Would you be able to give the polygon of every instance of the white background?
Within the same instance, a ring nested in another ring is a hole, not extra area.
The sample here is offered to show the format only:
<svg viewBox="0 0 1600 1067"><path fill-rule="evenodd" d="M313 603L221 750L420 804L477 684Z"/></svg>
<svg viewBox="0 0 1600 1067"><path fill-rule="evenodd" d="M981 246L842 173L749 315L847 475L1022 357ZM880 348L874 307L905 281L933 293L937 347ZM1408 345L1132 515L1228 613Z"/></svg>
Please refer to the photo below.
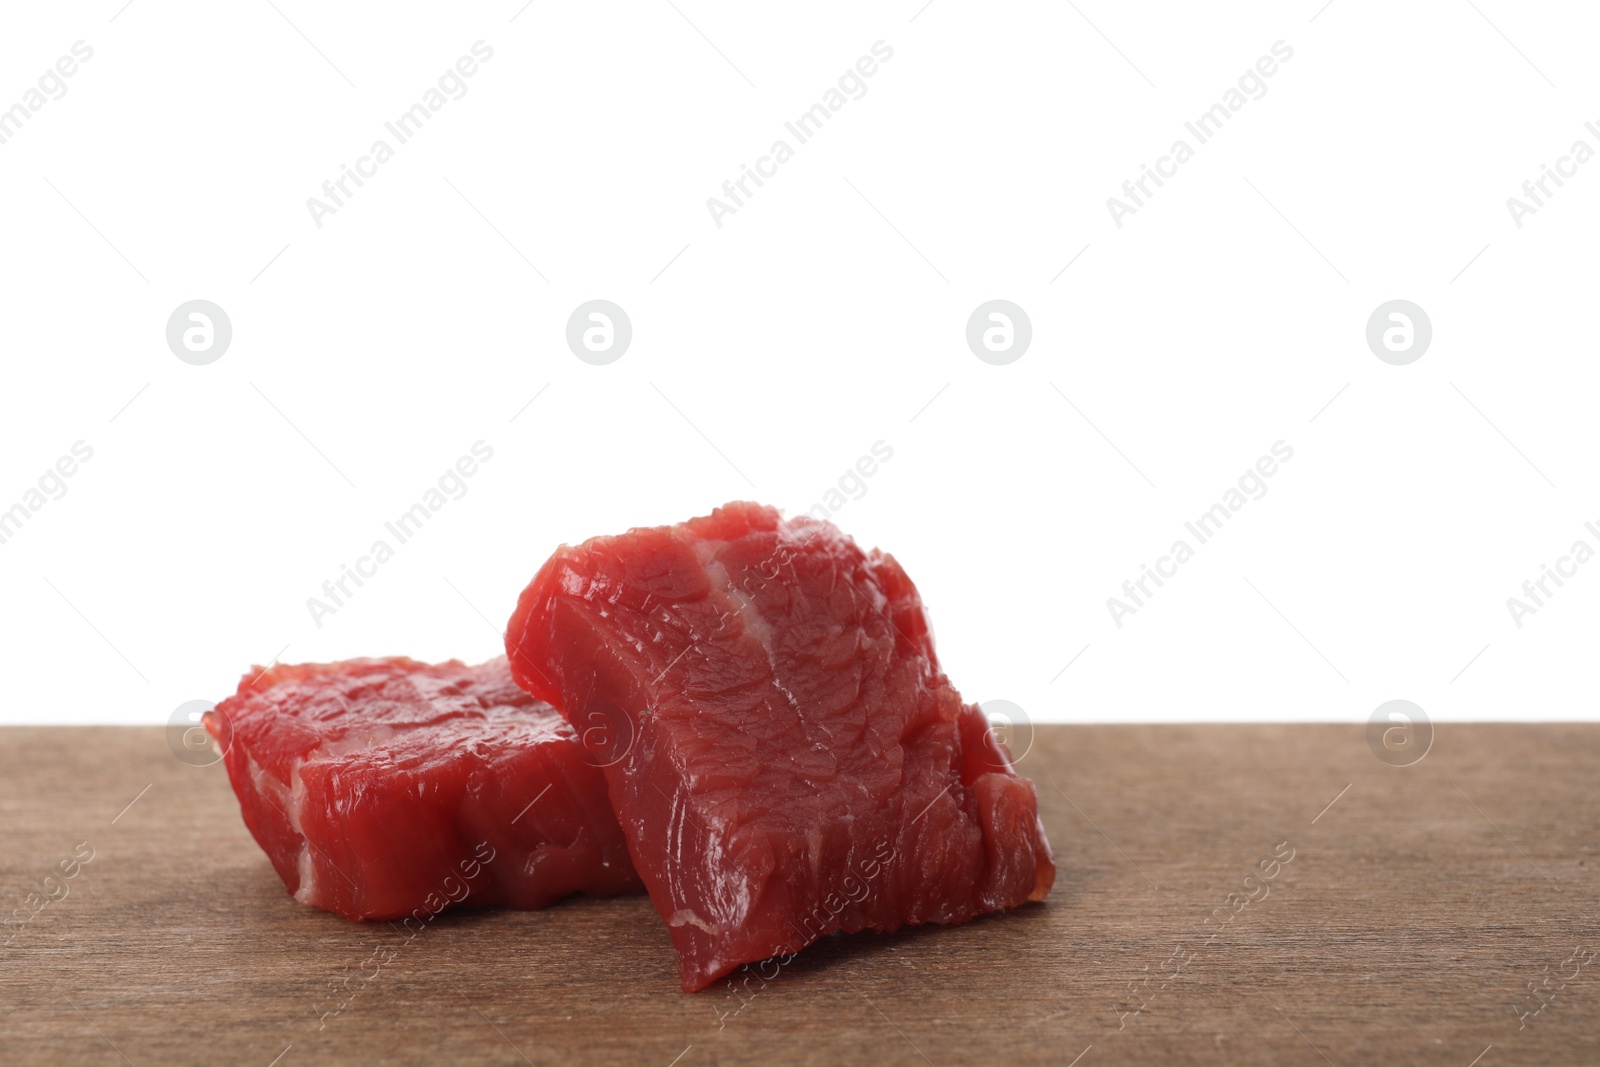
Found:
<svg viewBox="0 0 1600 1067"><path fill-rule="evenodd" d="M1415 700L1435 719L1591 719L1600 562L1586 566L1518 629L1505 602L1599 521L1593 319L1600 160L1587 165L1519 229L1505 202L1600 120L1599 16L1585 5L1346 0L1218 5L888 3L769 6L694 1L385 6L107 0L85 5L7 5L0 40L0 108L14 104L80 39L94 55L0 150L5 391L0 396L0 509L14 504L80 439L94 456L0 551L1 721L160 723L184 700L222 698L251 664L389 654L487 659L519 590L557 543L685 518L739 497L807 511L879 440L894 455L836 515L844 530L899 557L930 604L946 669L969 700L1011 699L1037 720L1353 720L1393 697ZM1295 455L1209 544L1119 629L1105 604L1280 439ZM317 627L306 604L480 439L495 456L346 606ZM1121 229L1105 202L1158 157L1280 39L1294 57ZM306 205L481 39L494 57L320 229ZM1007 367L981 363L964 342L967 316L993 297L1016 301L1032 318L1032 347ZM181 363L165 344L167 316L196 297L217 302L232 318L232 347L209 367ZM1419 303L1434 325L1431 349L1408 367L1381 363L1364 341L1368 315L1396 297ZM615 364L591 367L566 349L566 318L593 297L625 307L635 338ZM807 145L784 130L881 39L894 55ZM705 202L782 137L796 155L719 229Z"/></svg>

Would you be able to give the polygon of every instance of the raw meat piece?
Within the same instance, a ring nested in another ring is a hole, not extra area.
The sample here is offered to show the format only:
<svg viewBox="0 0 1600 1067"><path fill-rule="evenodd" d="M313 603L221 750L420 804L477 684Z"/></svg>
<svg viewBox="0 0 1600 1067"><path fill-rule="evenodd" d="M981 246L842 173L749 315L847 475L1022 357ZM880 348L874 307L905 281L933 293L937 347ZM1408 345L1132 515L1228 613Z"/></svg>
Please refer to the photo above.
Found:
<svg viewBox="0 0 1600 1067"><path fill-rule="evenodd" d="M681 985L692 992L742 964L791 953L830 931L891 930L912 923L952 923L1046 897L1055 869L1031 782L1017 775L979 708L964 704L939 667L917 589L891 556L864 552L832 525L743 502L680 525L632 531L557 550L523 593L506 633L513 673L524 688L555 705L576 728L593 734L632 858L678 949Z"/></svg>
<svg viewBox="0 0 1600 1067"><path fill-rule="evenodd" d="M642 889L609 804L602 775L561 716L514 685L504 657L471 668L453 660L436 666L394 658L276 667L245 676L235 694L205 716L206 727L219 744L247 826L296 900L354 919L430 918L449 905L541 908L575 892L606 895Z"/></svg>

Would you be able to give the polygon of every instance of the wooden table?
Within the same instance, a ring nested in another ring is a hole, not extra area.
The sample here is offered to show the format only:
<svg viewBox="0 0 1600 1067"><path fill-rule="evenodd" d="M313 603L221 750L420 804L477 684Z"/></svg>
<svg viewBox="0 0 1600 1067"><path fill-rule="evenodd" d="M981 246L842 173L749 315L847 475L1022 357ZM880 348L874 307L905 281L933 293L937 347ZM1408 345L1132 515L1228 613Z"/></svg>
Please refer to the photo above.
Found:
<svg viewBox="0 0 1600 1067"><path fill-rule="evenodd" d="M61 899L0 934L0 1064L548 1064L909 1064L1435 1064L1457 1066L1600 1064L1600 915L1597 908L1600 725L1443 725L1424 760L1403 769L1381 763L1356 725L1043 726L1020 768L1035 778L1061 874L1049 902L957 927L825 939L744 1001L720 985L693 997L679 992L666 930L645 899L573 900L543 912L448 915L410 942L388 925L357 925L295 904L245 831L221 766L193 767L174 757L161 728L8 728L0 731L0 904L29 913L25 901L63 861L75 876L49 885Z"/></svg>

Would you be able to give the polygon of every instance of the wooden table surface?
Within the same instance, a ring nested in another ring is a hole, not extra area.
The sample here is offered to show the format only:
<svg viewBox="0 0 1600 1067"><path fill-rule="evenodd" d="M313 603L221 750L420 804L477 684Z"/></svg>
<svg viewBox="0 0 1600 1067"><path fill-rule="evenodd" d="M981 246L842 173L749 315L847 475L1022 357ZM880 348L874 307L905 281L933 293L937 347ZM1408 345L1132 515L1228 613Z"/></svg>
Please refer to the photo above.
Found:
<svg viewBox="0 0 1600 1067"><path fill-rule="evenodd" d="M1043 726L1019 768L1035 779L1060 872L1048 902L960 927L828 938L740 998L721 983L695 996L680 993L666 931L645 899L573 900L543 912L446 915L411 941L389 926L356 924L300 906L288 896L244 828L221 766L192 767L173 755L162 728L11 728L0 730L0 893L14 920L0 935L0 1064L618 1063L686 1067L714 1064L1172 1064L1435 1064L1457 1066L1600 1064L1600 916L1597 909L1600 725L1442 725L1426 759L1403 769L1380 762L1357 725ZM45 883L64 860L73 877Z"/></svg>

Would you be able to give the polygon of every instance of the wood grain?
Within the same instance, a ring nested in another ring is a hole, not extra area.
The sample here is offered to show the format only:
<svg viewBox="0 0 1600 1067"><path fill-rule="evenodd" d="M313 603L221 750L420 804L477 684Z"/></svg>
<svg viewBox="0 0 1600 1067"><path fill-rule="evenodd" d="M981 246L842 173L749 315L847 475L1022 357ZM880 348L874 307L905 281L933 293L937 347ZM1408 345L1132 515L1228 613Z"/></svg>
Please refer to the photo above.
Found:
<svg viewBox="0 0 1600 1067"><path fill-rule="evenodd" d="M740 996L721 984L693 997L679 993L666 932L645 899L573 900L543 912L446 915L412 940L387 925L357 925L294 903L244 829L221 766L189 767L173 755L160 728L8 728L0 733L0 906L29 914L26 898L83 842L94 854L39 913L0 932L0 1064L155 1064L478 1063L932 1065L963 1064L1430 1064L1487 1067L1600 1063L1600 956L1587 963L1578 950L1600 950L1596 889L1600 725L1442 725L1426 759L1402 769L1378 761L1359 727L1290 725L1042 727L1020 768L1035 779L1061 873L1049 902L959 927L828 938Z"/></svg>

